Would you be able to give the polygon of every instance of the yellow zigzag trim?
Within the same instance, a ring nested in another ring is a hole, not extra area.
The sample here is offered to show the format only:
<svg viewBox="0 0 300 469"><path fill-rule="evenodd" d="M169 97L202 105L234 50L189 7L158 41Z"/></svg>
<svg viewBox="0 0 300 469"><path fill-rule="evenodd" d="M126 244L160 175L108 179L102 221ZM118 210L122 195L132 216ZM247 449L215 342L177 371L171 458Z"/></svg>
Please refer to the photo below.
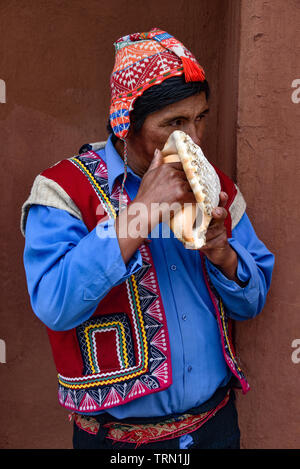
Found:
<svg viewBox="0 0 300 469"><path fill-rule="evenodd" d="M136 282L134 275L131 275L131 279L132 281L135 294L136 303L140 320L141 328L143 339L145 355L145 365L147 369L148 363L148 350L147 345L146 334L145 330L144 323L140 306L139 296L138 294L138 290Z"/></svg>
<svg viewBox="0 0 300 469"><path fill-rule="evenodd" d="M235 358L230 346L230 342L227 333L227 329L225 324L225 320L223 304L221 298L219 301L220 305L222 322L223 322L223 328L225 335L226 340L231 357L234 363L236 363L236 365L239 371L242 371L238 365Z"/></svg>
<svg viewBox="0 0 300 469"><path fill-rule="evenodd" d="M144 349L145 353L145 365L143 369L126 376L111 379L107 380L103 379L95 382L82 384L77 384L71 385L64 382L58 373L58 379L59 383L66 387L73 389L78 389L85 388L94 387L98 385L107 385L130 379L136 377L140 375L146 371L148 367L148 351L145 328L141 310L137 286L134 274L131 274L131 280L132 280L138 314L142 333ZM78 159L75 156L73 159L78 163L83 170L90 178L101 193L106 202L111 208L112 213L115 219L116 218L116 214L115 210L110 201L102 189L98 184L95 179L92 175ZM90 378L86 378L87 380Z"/></svg>
<svg viewBox="0 0 300 469"><path fill-rule="evenodd" d="M137 308L140 321L145 353L145 363L143 369L125 376L106 380L103 379L95 382L82 384L75 384L73 385L65 383L58 374L58 379L59 383L65 387L73 389L77 389L93 387L99 385L107 385L112 384L126 380L136 377L140 375L146 371L148 367L148 351L146 339L146 336L142 314L140 307L140 303L138 295L137 286L136 281L133 274L131 277L133 284L134 289ZM90 378L86 378L87 380Z"/></svg>
<svg viewBox="0 0 300 469"><path fill-rule="evenodd" d="M93 182L94 184L101 193L107 204L110 208L114 217L115 218L116 218L116 214L115 210L106 194L105 193L99 185L95 179L89 171L82 163L80 163L82 162L75 157L72 159L75 160L80 166L83 170L89 177Z"/></svg>
<svg viewBox="0 0 300 469"><path fill-rule="evenodd" d="M106 323L90 325L85 328L85 334L87 345L89 359L91 368L94 373L96 373L91 354L91 350L89 338L89 331L90 329L106 327L117 325L121 326L120 327L122 339L123 348L124 352L124 362L126 367L130 367L129 366L126 343L124 326L121 322L117 321L114 321Z"/></svg>

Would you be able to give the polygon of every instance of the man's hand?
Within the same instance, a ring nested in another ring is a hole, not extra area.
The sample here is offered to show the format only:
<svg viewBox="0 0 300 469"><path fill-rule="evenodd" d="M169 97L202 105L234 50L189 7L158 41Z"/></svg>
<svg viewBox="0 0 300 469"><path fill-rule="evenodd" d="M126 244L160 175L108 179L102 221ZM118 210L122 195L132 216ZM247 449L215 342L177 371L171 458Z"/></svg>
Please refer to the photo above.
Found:
<svg viewBox="0 0 300 469"><path fill-rule="evenodd" d="M141 243L145 242L146 237L151 230L157 223L161 222L165 210L172 204L177 203L182 206L186 203L196 203L194 195L185 174L181 163L172 163L164 164L161 152L157 150L151 163L143 178L138 192L133 204L137 202L143 203L147 210L148 215L145 219L141 219L141 224L145 226L145 237L133 238L119 239L120 246L124 261L127 262ZM207 243L201 250L213 264L214 264L230 279L235 281L240 285L242 285L236 275L238 261L236 252L232 249L228 242L224 222L227 216L227 212L225 208L228 196L225 192L221 192L219 205L212 213L213 218L208 228L206 237ZM119 238L119 227L125 215L125 211L117 216L116 225L116 229ZM162 204L165 209L151 210L151 203ZM129 223L132 217L126 215L126 223Z"/></svg>
<svg viewBox="0 0 300 469"><path fill-rule="evenodd" d="M181 162L175 162L164 164L162 153L158 150L156 150L152 161L142 179L141 184L134 202L142 203L147 207L149 216L148 221L149 225L148 228L149 232L154 228L156 224L164 220L164 217L169 218L171 211L179 210L185 203L197 203L182 166Z"/></svg>
<svg viewBox="0 0 300 469"><path fill-rule="evenodd" d="M213 264L222 271L225 276L231 280L233 280L241 286L244 284L237 278L236 274L238 263L237 253L233 250L228 242L226 230L224 223L227 216L227 210L224 208L227 202L228 196L226 192L220 192L220 197L219 206L213 210L212 215L213 217L206 234L206 245L200 249Z"/></svg>

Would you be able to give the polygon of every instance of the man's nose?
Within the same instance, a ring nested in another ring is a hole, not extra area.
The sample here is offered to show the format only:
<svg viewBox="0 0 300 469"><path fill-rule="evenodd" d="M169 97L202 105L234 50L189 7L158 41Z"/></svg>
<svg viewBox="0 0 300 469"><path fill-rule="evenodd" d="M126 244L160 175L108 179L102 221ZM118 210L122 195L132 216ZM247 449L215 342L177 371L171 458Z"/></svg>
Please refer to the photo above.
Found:
<svg viewBox="0 0 300 469"><path fill-rule="evenodd" d="M194 126L192 125L188 127L187 132L187 133L191 138L196 145L201 146L201 135L199 135L199 130L197 133L197 128Z"/></svg>

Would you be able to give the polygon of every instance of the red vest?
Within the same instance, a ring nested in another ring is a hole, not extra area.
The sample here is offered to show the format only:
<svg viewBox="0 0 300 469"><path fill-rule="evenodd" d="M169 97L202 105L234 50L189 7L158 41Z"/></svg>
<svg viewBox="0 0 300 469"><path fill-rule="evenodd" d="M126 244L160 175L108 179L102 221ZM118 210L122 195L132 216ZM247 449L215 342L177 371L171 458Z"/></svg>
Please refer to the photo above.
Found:
<svg viewBox="0 0 300 469"><path fill-rule="evenodd" d="M113 287L100 302L92 317L76 328L66 331L55 331L47 329L58 374L60 404L70 410L93 413L123 404L148 394L164 390L172 384L170 348L165 314L150 248L144 244L139 248L143 261L141 269L120 285ZM60 162L43 172L42 176L51 179L61 186L77 206L89 231L93 230L104 215L99 215L99 203L110 218L117 217L120 183L116 183L112 194L109 193L107 168L106 164L96 152L88 151L80 155ZM221 300L211 283L205 268L204 255L200 252L206 285L213 303L218 324L224 357L228 366L239 381L244 392L250 388L237 362L230 338L229 322ZM231 237L231 218L228 210L236 195L236 189L234 183L216 167L220 179L221 187L229 196L226 208L229 213L225 223L228 237ZM125 192L128 204L130 202L129 195ZM101 251L94 254L101 255Z"/></svg>

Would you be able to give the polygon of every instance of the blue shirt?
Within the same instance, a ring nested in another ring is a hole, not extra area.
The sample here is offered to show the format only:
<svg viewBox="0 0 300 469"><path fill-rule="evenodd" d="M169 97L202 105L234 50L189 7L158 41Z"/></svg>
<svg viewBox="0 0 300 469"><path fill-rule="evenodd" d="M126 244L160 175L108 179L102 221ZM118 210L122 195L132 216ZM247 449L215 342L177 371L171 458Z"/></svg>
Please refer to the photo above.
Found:
<svg viewBox="0 0 300 469"><path fill-rule="evenodd" d="M107 236L108 230L114 230L114 219L103 222L90 232L83 222L63 210L40 205L30 207L26 227L26 238L24 254L24 262L29 293L33 310L43 323L53 330L67 330L75 327L90 318L101 300L113 287L123 282L142 266L142 258L138 249L128 263L124 264L117 237ZM159 416L183 412L204 402L212 396L216 389L229 381L231 374L223 356L219 332L212 304L204 282L199 252L185 248L170 230L170 238L164 236L162 230L166 225L160 224L148 235L151 240L149 245L156 270L166 316L170 343L173 384L166 390L145 396L120 406L108 410L115 418ZM238 256L237 278L248 284L243 288L226 277L206 258L208 272L214 286L221 296L231 318L238 320L253 318L262 310L270 284L275 257L257 237L245 212L228 241ZM107 163L109 188L111 192L117 177L122 181L124 171L123 162L109 138L106 148L98 152ZM136 196L141 180L129 167L125 187L132 201Z"/></svg>

